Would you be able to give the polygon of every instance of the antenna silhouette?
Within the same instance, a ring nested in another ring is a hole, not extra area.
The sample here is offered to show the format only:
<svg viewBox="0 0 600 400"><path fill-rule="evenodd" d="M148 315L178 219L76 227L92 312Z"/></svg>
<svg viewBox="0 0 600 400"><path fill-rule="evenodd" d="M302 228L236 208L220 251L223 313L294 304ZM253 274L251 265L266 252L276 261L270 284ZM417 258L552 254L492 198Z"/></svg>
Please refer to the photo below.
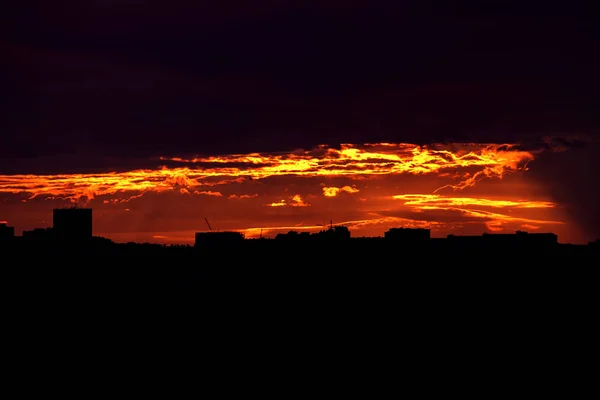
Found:
<svg viewBox="0 0 600 400"><path fill-rule="evenodd" d="M206 223L208 227L210 232L212 232L212 229L210 224L207 218L206 217L204 218Z"/></svg>

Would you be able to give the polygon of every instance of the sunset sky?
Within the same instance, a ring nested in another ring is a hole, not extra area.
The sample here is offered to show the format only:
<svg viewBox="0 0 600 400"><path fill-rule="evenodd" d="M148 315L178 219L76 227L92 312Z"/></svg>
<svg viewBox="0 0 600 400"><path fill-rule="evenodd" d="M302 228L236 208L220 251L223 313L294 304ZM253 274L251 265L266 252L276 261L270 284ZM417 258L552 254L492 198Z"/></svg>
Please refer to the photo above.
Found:
<svg viewBox="0 0 600 400"><path fill-rule="evenodd" d="M380 236L391 227L429 227L434 237L489 232L555 232L561 242L585 243L600 237L600 198L596 174L600 167L600 105L597 50L599 33L590 10L564 5L560 8L529 6L519 2L466 2L460 9L441 1L367 2L320 1L318 7L301 2L248 2L224 0L210 6L191 1L91 0L28 3L1 17L8 29L0 44L9 61L0 67L6 92L2 95L0 158L0 219L20 231L51 225L52 209L75 204L94 208L94 234L118 241L192 243L195 231L207 230L206 217L214 230L241 230L247 237L270 236L290 230L320 230L331 222L348 226L354 236Z"/></svg>

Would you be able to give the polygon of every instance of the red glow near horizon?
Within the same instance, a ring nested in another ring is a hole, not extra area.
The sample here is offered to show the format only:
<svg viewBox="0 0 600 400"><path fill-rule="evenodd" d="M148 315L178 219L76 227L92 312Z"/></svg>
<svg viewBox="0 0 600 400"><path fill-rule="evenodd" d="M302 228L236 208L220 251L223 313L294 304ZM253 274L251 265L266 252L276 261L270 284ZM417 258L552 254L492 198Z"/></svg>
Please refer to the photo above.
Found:
<svg viewBox="0 0 600 400"><path fill-rule="evenodd" d="M350 228L355 236L375 236L394 226L430 227L434 235L524 230L565 231L567 223L559 205L535 195L536 187L524 178L528 163L535 159L535 153L520 150L512 144L461 144L419 146L408 144L382 144L343 145L338 149L320 146L314 149L272 154L255 153L213 157L161 158L162 162L174 166L118 172L110 171L92 174L23 175L0 175L0 194L5 200L0 208L3 218L6 212L12 224L28 229L48 216L52 207L69 203L85 204L94 208L95 234L121 241L160 241L170 243L191 243L194 231L205 230L204 216L219 222L219 229L240 230L249 237L270 236L285 230L319 230L331 219Z"/></svg>

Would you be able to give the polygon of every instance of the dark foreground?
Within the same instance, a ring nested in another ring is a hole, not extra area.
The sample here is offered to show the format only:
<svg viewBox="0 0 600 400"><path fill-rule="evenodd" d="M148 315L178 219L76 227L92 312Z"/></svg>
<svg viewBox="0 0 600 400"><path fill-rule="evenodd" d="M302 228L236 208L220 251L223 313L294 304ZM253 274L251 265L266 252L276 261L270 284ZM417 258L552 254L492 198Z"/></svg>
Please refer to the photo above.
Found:
<svg viewBox="0 0 600 400"><path fill-rule="evenodd" d="M5 280L5 284L37 288L40 293L72 292L84 297L92 293L104 296L140 293L151 296L165 295L210 300L224 296L253 298L265 295L274 298L288 297L386 295L430 295L457 294L462 288L470 291L499 289L505 283L507 292L520 285L538 288L544 280L559 276L594 274L599 264L600 252L597 246L550 245L533 247L513 246L460 246L447 243L398 243L381 240L352 239L338 242L284 242L273 240L248 240L238 243L217 245L203 249L186 246L168 246L141 244L116 244L102 241L74 244L43 242L14 242L9 246L2 246L3 272L17 281Z"/></svg>
<svg viewBox="0 0 600 400"><path fill-rule="evenodd" d="M284 244L251 242L202 251L187 247L175 248L137 245L101 246L16 245L2 250L2 270L3 322L10 337L5 343L20 343L18 362L27 362L22 353L26 350L38 358L45 353L50 364L65 357L65 348L83 361L106 359L111 369L119 367L124 356L135 350L136 360L151 364L156 361L157 349L215 369L241 365L253 371L268 352L272 365L294 365L327 370L327 358L352 368L388 367L391 362L408 363L412 372L434 367L454 372L456 365L468 359L472 366L511 363L510 371L530 365L514 360L528 358L550 365L557 360L559 346L586 355L588 339L597 337L596 319L598 299L598 251L585 247L558 247L550 249L446 248L442 247L385 245L381 242L350 241L345 243ZM360 364L365 357L378 360Z"/></svg>

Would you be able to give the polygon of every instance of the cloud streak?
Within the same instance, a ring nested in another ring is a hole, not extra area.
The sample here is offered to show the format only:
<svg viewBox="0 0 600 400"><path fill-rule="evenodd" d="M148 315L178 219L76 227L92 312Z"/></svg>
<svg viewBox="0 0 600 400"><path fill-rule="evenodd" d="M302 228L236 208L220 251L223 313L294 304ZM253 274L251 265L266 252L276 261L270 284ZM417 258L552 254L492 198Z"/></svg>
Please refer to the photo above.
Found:
<svg viewBox="0 0 600 400"><path fill-rule="evenodd" d="M306 202L302 197L301 195L297 194L288 199L288 200L283 199L277 202L274 202L267 205L270 207L287 207L285 206L294 207L307 207L311 206L311 204Z"/></svg>
<svg viewBox="0 0 600 400"><path fill-rule="evenodd" d="M252 195L247 194L243 194L239 195L235 194L233 194L229 196L228 195L228 199L233 200L240 200L249 199L253 198L258 197L258 194L250 194Z"/></svg>
<svg viewBox="0 0 600 400"><path fill-rule="evenodd" d="M350 194L358 193L359 189L349 186L345 186L341 187L323 187L323 193L325 197L335 197L344 192Z"/></svg>
<svg viewBox="0 0 600 400"><path fill-rule="evenodd" d="M523 229L538 229L540 225L564 225L562 221L543 219L535 219L527 217L509 215L510 209L548 209L555 208L557 204L547 201L495 199L441 196L434 194L404 194L392 196L394 200L403 200L403 205L419 212L424 212L438 210L462 215L476 221L481 220L490 231L497 232L503 231L508 224L520 224ZM491 208L496 210L492 212L481 208ZM502 212L497 210L506 210Z"/></svg>
<svg viewBox="0 0 600 400"><path fill-rule="evenodd" d="M446 209L450 207L480 206L484 207L505 208L551 208L556 207L555 203L547 201L510 200L494 199L459 197L445 197L435 194L405 194L401 195L394 195L392 199L399 200L404 200L403 205L412 206L421 209Z"/></svg>
<svg viewBox="0 0 600 400"><path fill-rule="evenodd" d="M473 186L480 180L486 178L501 178L507 174L523 170L534 157L533 152L521 150L514 144L461 144L420 146L402 143L398 144L382 143L361 145L344 144L338 149L322 146L314 149L272 154L251 153L238 155L184 158L162 157L164 163L169 163L173 167L89 174L25 175L0 175L0 193L25 194L31 199L41 196L70 200L74 202L99 196L130 192L137 194L150 191L159 192L184 189L191 192L197 190L202 194L209 193L202 188L281 176L312 177L347 177L351 179L364 177L401 174L451 176L455 181L438 189L450 188L457 190ZM341 189L350 194L353 189ZM329 193L340 193L333 188Z"/></svg>

